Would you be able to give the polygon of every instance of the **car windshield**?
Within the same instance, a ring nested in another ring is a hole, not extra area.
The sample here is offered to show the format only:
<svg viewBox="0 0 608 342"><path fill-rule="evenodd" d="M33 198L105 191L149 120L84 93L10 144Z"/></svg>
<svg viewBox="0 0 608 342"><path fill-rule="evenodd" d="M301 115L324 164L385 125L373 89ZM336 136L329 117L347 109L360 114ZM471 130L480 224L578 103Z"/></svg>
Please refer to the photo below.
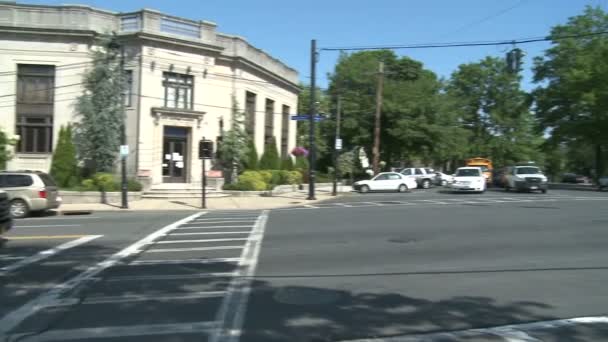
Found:
<svg viewBox="0 0 608 342"><path fill-rule="evenodd" d="M456 173L456 176L459 177L476 177L480 176L480 174L479 169L458 169Z"/></svg>
<svg viewBox="0 0 608 342"><path fill-rule="evenodd" d="M486 166L484 165L471 165L477 167L479 167L482 171L483 172L487 172L491 170Z"/></svg>
<svg viewBox="0 0 608 342"><path fill-rule="evenodd" d="M520 167L522 168L517 168L517 174L539 174L541 173L539 168L535 167Z"/></svg>

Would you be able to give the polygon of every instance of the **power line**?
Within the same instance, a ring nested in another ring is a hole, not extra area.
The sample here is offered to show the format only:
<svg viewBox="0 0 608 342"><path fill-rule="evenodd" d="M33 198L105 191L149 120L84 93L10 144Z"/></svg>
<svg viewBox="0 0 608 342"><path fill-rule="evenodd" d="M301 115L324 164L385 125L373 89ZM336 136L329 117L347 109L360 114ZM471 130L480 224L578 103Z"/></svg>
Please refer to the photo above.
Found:
<svg viewBox="0 0 608 342"><path fill-rule="evenodd" d="M77 68L86 66L87 64L91 64L94 62L92 61L85 61L87 62L82 62L66 64L55 66L55 70L59 70L57 69L64 70L77 69ZM0 76L10 76L17 75L17 71L12 70L14 71L6 71L0 72ZM25 64L32 64L30 63L22 63Z"/></svg>
<svg viewBox="0 0 608 342"><path fill-rule="evenodd" d="M386 50L409 49L449 48L460 47L492 46L507 45L526 44L549 41L553 41L569 39L575 39L603 35L608 34L608 31L600 31L590 33L573 35L555 36L524 38L511 40L489 41L467 42L437 43L398 45L372 46L337 47L328 47L319 49L322 51L350 51L373 50Z"/></svg>
<svg viewBox="0 0 608 342"><path fill-rule="evenodd" d="M462 26L444 35L445 36L450 35L454 35L464 31L472 27L486 22L491 19L495 18L504 14L524 4L527 0L521 0L513 5L498 11L468 24Z"/></svg>
<svg viewBox="0 0 608 342"><path fill-rule="evenodd" d="M46 91L50 90L55 89L65 88L85 84L82 82L78 82L80 83L76 83L59 86L44 88L27 91L30 92L39 92ZM11 97L13 97L17 95L14 93L12 94L10 94L0 95L0 98Z"/></svg>

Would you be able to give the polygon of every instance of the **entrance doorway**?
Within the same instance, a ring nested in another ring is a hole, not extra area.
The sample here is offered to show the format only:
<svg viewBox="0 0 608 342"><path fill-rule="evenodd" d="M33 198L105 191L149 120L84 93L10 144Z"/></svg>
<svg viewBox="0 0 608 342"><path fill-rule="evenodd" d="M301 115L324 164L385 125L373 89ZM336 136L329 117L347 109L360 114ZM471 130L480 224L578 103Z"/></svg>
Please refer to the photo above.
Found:
<svg viewBox="0 0 608 342"><path fill-rule="evenodd" d="M187 183L188 148L189 128L165 126L164 129L162 165L163 179L163 183Z"/></svg>

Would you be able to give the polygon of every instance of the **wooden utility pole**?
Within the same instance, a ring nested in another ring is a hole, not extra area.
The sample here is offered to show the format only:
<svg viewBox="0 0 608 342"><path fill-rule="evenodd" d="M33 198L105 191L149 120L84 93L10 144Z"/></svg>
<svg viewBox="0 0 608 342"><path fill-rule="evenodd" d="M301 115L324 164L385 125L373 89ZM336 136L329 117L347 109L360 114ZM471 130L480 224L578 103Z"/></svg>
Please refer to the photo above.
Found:
<svg viewBox="0 0 608 342"><path fill-rule="evenodd" d="M379 62L378 78L378 82L376 92L376 104L375 121L374 134L373 157L373 162L372 166L374 175L379 172L380 153L380 134L382 101L383 95L384 69L384 62Z"/></svg>
<svg viewBox="0 0 608 342"><path fill-rule="evenodd" d="M339 94L337 98L336 119L336 129L334 145L334 157L333 155L334 163L334 175L332 192L332 196L337 196L337 185L339 177L339 153L342 147L341 140L339 143L340 137L341 113L341 97Z"/></svg>

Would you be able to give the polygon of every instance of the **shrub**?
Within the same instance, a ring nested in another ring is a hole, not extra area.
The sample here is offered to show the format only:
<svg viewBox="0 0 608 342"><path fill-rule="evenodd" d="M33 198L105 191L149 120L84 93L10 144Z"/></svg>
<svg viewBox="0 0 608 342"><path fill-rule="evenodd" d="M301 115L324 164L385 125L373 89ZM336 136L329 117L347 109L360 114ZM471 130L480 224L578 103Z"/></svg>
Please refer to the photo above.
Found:
<svg viewBox="0 0 608 342"><path fill-rule="evenodd" d="M257 170L258 168L258 156L254 141L251 139L249 139L248 146L247 155L244 162L244 168L248 170Z"/></svg>
<svg viewBox="0 0 608 342"><path fill-rule="evenodd" d="M298 170L308 170L309 165L308 160L306 157L298 157L296 158L295 169Z"/></svg>
<svg viewBox="0 0 608 342"><path fill-rule="evenodd" d="M121 191L122 185L121 180L116 178L113 174L107 173L95 173L92 178L86 179L82 181L82 190L87 191L103 191L110 192ZM127 191L140 191L144 188L141 183L134 179L127 179Z"/></svg>
<svg viewBox="0 0 608 342"><path fill-rule="evenodd" d="M239 181L235 184L229 185L224 185L224 189L228 190L251 191L263 191L267 189L267 184L264 179L262 172L252 171L246 171L239 177Z"/></svg>
<svg viewBox="0 0 608 342"><path fill-rule="evenodd" d="M270 183L272 179L272 171L270 170L261 170L263 171L259 171L259 175L260 175L262 180L266 183Z"/></svg>
<svg viewBox="0 0 608 342"><path fill-rule="evenodd" d="M281 169L284 170L290 171L294 169L294 166L292 158L288 156L287 159L283 159L281 162Z"/></svg>
<svg viewBox="0 0 608 342"><path fill-rule="evenodd" d="M302 175L303 174L298 171L289 171L287 175L287 184L291 184L292 185L297 184L301 184L303 179Z"/></svg>
<svg viewBox="0 0 608 342"><path fill-rule="evenodd" d="M137 192L142 191L143 187L143 186L141 183L134 179L128 179L128 191L135 191Z"/></svg>
<svg viewBox="0 0 608 342"><path fill-rule="evenodd" d="M265 149L259 163L259 168L263 170L276 170L280 169L281 163L277 149L276 143L274 137L265 145Z"/></svg>
<svg viewBox="0 0 608 342"><path fill-rule="evenodd" d="M65 188L75 186L78 182L78 171L76 155L76 150L72 140L72 130L70 124L66 127L61 126L59 133L59 138L54 152L52 158L50 173L60 187Z"/></svg>

